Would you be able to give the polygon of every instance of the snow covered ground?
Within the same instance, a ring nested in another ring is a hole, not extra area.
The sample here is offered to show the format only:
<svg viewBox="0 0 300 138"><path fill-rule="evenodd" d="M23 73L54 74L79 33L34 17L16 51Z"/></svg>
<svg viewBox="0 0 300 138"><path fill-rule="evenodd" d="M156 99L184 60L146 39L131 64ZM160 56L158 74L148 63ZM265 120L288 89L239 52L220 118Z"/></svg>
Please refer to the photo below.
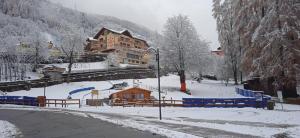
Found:
<svg viewBox="0 0 300 138"><path fill-rule="evenodd" d="M200 83L193 81L187 81L187 86L192 94L193 95L188 95L179 91L179 77L175 75L171 75L167 76L161 77L161 86L162 92L162 96L164 96L166 100L173 99L178 100L182 100L182 98L195 97L214 97L218 98L231 97L243 97L235 93L235 86L231 85L226 87L218 81L204 80ZM67 98L69 92L73 90L88 87L94 87L101 92L99 98L108 98L110 94L119 91L117 90L104 90L112 87L112 83L119 83L126 82L129 84L128 88L133 86L133 79L129 79L125 80L105 81L93 81L79 82L65 83L53 86L47 87L46 90L46 98ZM153 89L152 96L158 98L158 92L156 91L157 87L157 78L148 78L146 79L140 79L139 81L140 87L148 89ZM44 88L33 88L29 91L23 90L9 93L9 95L22 96L34 96L34 97L43 95ZM82 99L83 95L87 94L91 91L86 91L72 95L72 99ZM89 96L84 98L90 98Z"/></svg>
<svg viewBox="0 0 300 138"><path fill-rule="evenodd" d="M1 120L0 121L0 138L12 138L16 137L16 136L19 132L18 133L18 128L14 125L7 121Z"/></svg>
<svg viewBox="0 0 300 138"><path fill-rule="evenodd" d="M78 63L74 63L72 67L72 72L84 72L96 70L104 70L108 68L112 68L108 66L108 62L107 61L103 61L101 62L86 62ZM54 66L62 68L65 68L67 72L68 68L68 63L59 63L61 64L57 63L59 64L49 64L46 66ZM120 64L119 66L120 68L133 67L141 67L137 65L124 64Z"/></svg>
<svg viewBox="0 0 300 138"><path fill-rule="evenodd" d="M172 107L163 107L162 110L163 121L158 120L158 107L112 107L108 106L98 107L83 106L83 108L73 107L64 108L63 111L72 112L78 114L83 114L84 116L97 118L128 127L131 127L142 130L146 130L170 137L279 137L281 136L300 137L300 106L283 104L284 110L281 110L281 105L277 104L275 110L271 110L250 108L194 108ZM192 95L185 94L179 91L179 77L175 75L170 75L161 78L161 85L164 92L165 99L176 99L180 100L184 97L243 97L235 93L235 86L232 85L226 86L218 81L204 80L200 83L193 81L187 81L187 85ZM71 90L86 87L94 87L100 91L100 98L106 98L112 93L117 91L115 90L102 91L111 87L111 83L119 83L125 81L131 86L133 85L133 80L128 80L105 81L93 82L82 82L66 83L46 88L46 94L47 98L66 98ZM158 98L158 93L154 90L157 86L157 79L152 78L140 79L140 87L149 88L154 88L152 95ZM34 88L29 91L20 91L9 93L9 95L17 95L36 96L43 95L43 88ZM72 99L81 98L86 94L90 92L88 91L72 95ZM55 108L55 110L61 110L63 109ZM84 98L90 98L89 95Z"/></svg>
<svg viewBox="0 0 300 138"><path fill-rule="evenodd" d="M87 71L91 70L89 71L100 69L107 69L108 65L107 66L107 62L103 61L104 62L95 62L79 63L74 63L72 67L72 71L78 72L83 71ZM68 66L68 63L62 63L58 64L51 64L47 65L50 66L52 65L57 67L64 68L67 70Z"/></svg>

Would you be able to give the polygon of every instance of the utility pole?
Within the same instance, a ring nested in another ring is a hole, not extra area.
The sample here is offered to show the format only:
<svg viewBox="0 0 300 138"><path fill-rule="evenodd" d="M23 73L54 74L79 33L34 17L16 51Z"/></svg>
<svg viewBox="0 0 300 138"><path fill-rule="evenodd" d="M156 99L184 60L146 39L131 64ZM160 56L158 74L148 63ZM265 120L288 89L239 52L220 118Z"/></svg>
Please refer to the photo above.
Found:
<svg viewBox="0 0 300 138"><path fill-rule="evenodd" d="M150 50L154 51L156 57L157 65L158 84L158 88L159 100L159 119L162 120L161 105L161 96L160 81L160 63L159 59L160 61L159 56L159 48L155 49L152 47L151 47L146 50L148 51L152 51Z"/></svg>
<svg viewBox="0 0 300 138"><path fill-rule="evenodd" d="M47 81L45 79L44 84L44 98L46 96L45 93L46 93Z"/></svg>
<svg viewBox="0 0 300 138"><path fill-rule="evenodd" d="M159 54L159 50L157 47L156 53L156 57L158 69L157 68L158 72L158 86L159 100L159 116L160 120L162 120L161 109L161 99L160 84L160 67Z"/></svg>

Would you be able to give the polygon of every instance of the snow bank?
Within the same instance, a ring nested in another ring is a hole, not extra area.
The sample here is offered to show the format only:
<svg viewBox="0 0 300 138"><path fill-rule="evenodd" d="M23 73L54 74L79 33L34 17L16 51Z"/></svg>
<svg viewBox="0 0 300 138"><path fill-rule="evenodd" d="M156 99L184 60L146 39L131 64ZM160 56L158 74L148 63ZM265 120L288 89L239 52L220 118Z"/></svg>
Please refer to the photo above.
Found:
<svg viewBox="0 0 300 138"><path fill-rule="evenodd" d="M107 67L107 62L105 61L101 62L95 62L79 63L74 63L72 67L72 71L76 72L83 71L89 71L103 69L107 69L108 65ZM57 67L64 68L67 70L68 70L68 63L62 63L60 64L50 64L48 65L52 65Z"/></svg>
<svg viewBox="0 0 300 138"><path fill-rule="evenodd" d="M18 135L18 130L16 126L15 126L9 122L8 121L0 120L0 138L12 138L16 137L17 133Z"/></svg>
<svg viewBox="0 0 300 138"><path fill-rule="evenodd" d="M97 118L125 126L153 132L171 137L179 136L180 137L194 137L194 135L200 136L192 128L198 127L201 128L214 129L223 131L255 136L270 137L279 134L287 134L292 137L300 137L300 105L293 105L283 104L283 111L280 104L276 104L275 110L271 110L250 108L195 108L173 107L162 107L162 113L163 121L158 122L158 107L112 107L108 106L96 107L84 106L81 108L75 107L68 107L67 110L74 110L85 113ZM161 77L162 95L166 97L167 100L171 98L181 100L182 98L193 97L213 97L217 98L234 97L243 97L235 93L235 85L230 85L226 86L218 81L204 80L200 83L189 80L187 82L187 87L193 95L188 95L179 91L180 84L178 76L174 75ZM86 87L94 87L100 91L99 98L108 98L108 96L119 90L103 90L109 88L116 83L127 82L129 87L133 86L133 79L128 79L126 80L83 82L65 83L60 85L52 86L46 88L46 94L47 98L66 98L69 92L75 89ZM152 95L157 98L159 93L154 89L157 87L157 78L139 79L140 87L145 87L154 88ZM39 96L43 94L43 88L34 88L29 91L20 91L8 93L10 95ZM89 92L83 92L72 95L73 99L81 98ZM179 125L183 125L187 127L183 129L168 126L177 126ZM166 123L171 125L159 125L159 123ZM88 95L86 98L90 98Z"/></svg>
<svg viewBox="0 0 300 138"><path fill-rule="evenodd" d="M126 88L129 88L133 86L133 79L128 79L124 80L102 81L91 81L79 82L65 83L53 86L50 86L46 88L46 97L49 98L55 98L59 99L63 98L67 98L69 92L73 90L88 87L95 87L95 89L99 90L100 93L99 98L108 98L110 94L111 94L116 92L120 90L105 90L112 87L112 84L126 82L130 85ZM183 97L193 97L193 96L188 95L179 91L179 81L175 80L175 79L179 79L174 75L169 75L171 76L166 76L161 78L161 82L162 90L167 89L170 91L164 91L166 92L161 94L164 96L166 100L173 99L182 100ZM33 88L29 91L24 90L8 93L8 95L21 96L31 96L35 97L43 95L44 89L45 88ZM148 78L146 79L140 79L139 81L141 85L140 86L144 86L157 88L157 79ZM72 95L73 100L74 99L82 99L84 95L89 93L91 91L87 91L79 93ZM151 95L158 99L158 93L156 89L155 88L151 94ZM86 98L91 98L87 96Z"/></svg>

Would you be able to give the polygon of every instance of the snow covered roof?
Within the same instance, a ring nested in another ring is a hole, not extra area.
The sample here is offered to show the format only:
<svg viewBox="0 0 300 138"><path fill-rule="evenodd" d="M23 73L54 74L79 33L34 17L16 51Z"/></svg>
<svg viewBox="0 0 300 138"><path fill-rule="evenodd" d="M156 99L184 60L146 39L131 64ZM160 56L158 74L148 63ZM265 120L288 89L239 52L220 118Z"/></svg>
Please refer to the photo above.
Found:
<svg viewBox="0 0 300 138"><path fill-rule="evenodd" d="M88 37L88 40L98 40L93 38L95 37Z"/></svg>
<svg viewBox="0 0 300 138"><path fill-rule="evenodd" d="M144 40L135 36L134 36L127 30L126 29L121 31L116 31L112 29L109 29L104 27L92 38L94 39L98 39L101 34L106 30L110 31L110 32L118 34L122 34L132 38L137 39L146 43L147 46L149 46L147 42L147 41Z"/></svg>

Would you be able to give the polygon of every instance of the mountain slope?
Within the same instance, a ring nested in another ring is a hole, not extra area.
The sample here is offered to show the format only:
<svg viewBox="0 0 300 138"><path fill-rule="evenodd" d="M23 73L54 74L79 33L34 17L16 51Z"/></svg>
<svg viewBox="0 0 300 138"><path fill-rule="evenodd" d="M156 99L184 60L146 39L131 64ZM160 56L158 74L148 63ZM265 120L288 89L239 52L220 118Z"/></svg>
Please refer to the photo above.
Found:
<svg viewBox="0 0 300 138"><path fill-rule="evenodd" d="M126 29L130 30L135 36L142 37L143 39L150 40L155 33L144 27L128 21L123 20L113 17L98 15L87 14L70 9L57 4L52 3L46 0L0 0L0 47L11 47L21 42L26 43L32 43L37 37L41 37L41 39L48 41L52 41L57 44L61 44L60 43L61 38L66 35L75 34L80 35L80 37L84 39L90 36L92 36L103 27L111 28L118 31Z"/></svg>

